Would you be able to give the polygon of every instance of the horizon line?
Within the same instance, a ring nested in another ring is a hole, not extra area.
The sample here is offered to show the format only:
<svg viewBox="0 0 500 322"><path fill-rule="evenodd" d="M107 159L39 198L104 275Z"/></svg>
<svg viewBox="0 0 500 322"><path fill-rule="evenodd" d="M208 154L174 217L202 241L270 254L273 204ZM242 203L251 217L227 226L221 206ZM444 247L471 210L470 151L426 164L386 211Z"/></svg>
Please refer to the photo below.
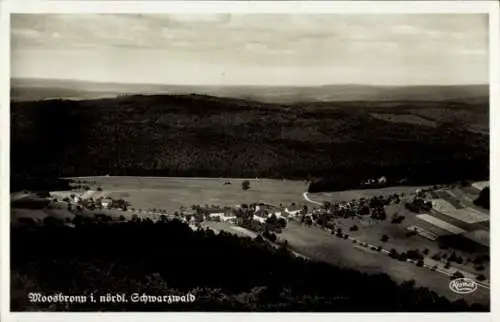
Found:
<svg viewBox="0 0 500 322"><path fill-rule="evenodd" d="M284 84L275 85L271 84L183 84L161 83L157 83L153 82L149 83L133 82L107 81L98 81L69 78L57 78L35 77L14 77L10 76L10 81L19 80L29 80L52 81L68 81L88 83L99 84L133 85L169 86L200 87L298 87L296 88L305 87L317 87L340 86L355 86L378 87L441 87L464 86L489 86L490 82L484 83L466 83L444 84L404 84L400 85L390 84L351 83L348 82L344 83L333 83L310 85Z"/></svg>

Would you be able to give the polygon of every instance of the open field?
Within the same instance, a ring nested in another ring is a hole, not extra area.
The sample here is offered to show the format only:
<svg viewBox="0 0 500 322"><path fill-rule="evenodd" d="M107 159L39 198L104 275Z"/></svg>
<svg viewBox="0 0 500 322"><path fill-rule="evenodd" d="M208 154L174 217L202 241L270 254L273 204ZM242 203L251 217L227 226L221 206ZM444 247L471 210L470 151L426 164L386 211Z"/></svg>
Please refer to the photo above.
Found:
<svg viewBox="0 0 500 322"><path fill-rule="evenodd" d="M438 197L438 198L445 200L457 209L460 209L465 208L465 207L461 201L454 195L449 191L445 190L439 190L435 192Z"/></svg>
<svg viewBox="0 0 500 322"><path fill-rule="evenodd" d="M148 209L155 208L164 209L171 212L178 210L182 207L189 208L193 205L202 205L233 206L244 203L261 202L276 205L288 205L292 203L306 203L302 196L307 187L305 181L258 179L249 179L251 188L245 192L240 184L246 179L200 178L136 177L96 177L94 188L98 186L102 188L104 192L110 192L110 198L122 198L130 202L131 207L138 209ZM225 185L225 181L230 181L231 185Z"/></svg>
<svg viewBox="0 0 500 322"><path fill-rule="evenodd" d="M351 190L332 192L312 193L308 193L308 197L313 200L319 202L323 202L327 201L331 202L348 201L353 199L366 198L370 198L376 196L386 196L391 195L396 193L399 194L403 193L408 194L415 193L416 189L420 189L427 188L427 186L394 186L396 187L391 187L375 189L361 189Z"/></svg>
<svg viewBox="0 0 500 322"><path fill-rule="evenodd" d="M429 108L423 109L411 109L411 114L436 122L440 122L454 120L467 120L468 129L473 132L488 135L489 133L489 114L487 109L481 110L482 111L460 108L461 109Z"/></svg>
<svg viewBox="0 0 500 322"><path fill-rule="evenodd" d="M432 200L433 208L437 211L445 215L468 224L474 224L489 221L490 217L482 212L479 211L473 208L463 208L457 209L450 203L442 199L436 199Z"/></svg>
<svg viewBox="0 0 500 322"><path fill-rule="evenodd" d="M257 234L247 229L228 223L222 222L204 221L201 225L205 228L209 228L217 232L224 230L224 231L237 235L241 237L249 237L254 238L258 235Z"/></svg>
<svg viewBox="0 0 500 322"><path fill-rule="evenodd" d="M385 255L353 247L352 241L338 238L317 227L305 227L295 223L290 223L280 236L288 241L291 249L313 259L324 261L332 264L356 269L369 273L384 273L389 274L395 281L402 282L410 279L414 279L417 285L426 287L452 300L464 299L469 302L489 303L489 290L484 288L479 287L475 292L467 295L461 295L453 293L449 288L449 278L442 274L418 267L416 265L406 262L402 262L385 257Z"/></svg>
<svg viewBox="0 0 500 322"><path fill-rule="evenodd" d="M450 190L449 193L456 197L460 199L460 200L465 206L473 209L489 216L490 212L489 210L485 209L474 204L474 200L479 196L479 191L478 191L474 188L470 187L467 187L463 188L455 188Z"/></svg>
<svg viewBox="0 0 500 322"><path fill-rule="evenodd" d="M466 232L466 231L460 228L433 216L426 214L418 214L417 218L430 224L448 232L452 234L461 234Z"/></svg>
<svg viewBox="0 0 500 322"><path fill-rule="evenodd" d="M372 219L368 217L340 218L336 218L333 222L336 228L341 228L343 232L359 240L372 244L381 246L386 249L395 249L399 252L418 249L422 252L425 248L429 250L429 256L439 253L449 255L454 251L460 257L472 259L479 254L488 255L488 252L483 250L479 253L470 253L459 250L444 250L440 249L439 244L424 237L419 235L409 236L407 228L420 225L416 214L406 209L402 203L398 204L392 204L386 207L387 219L383 221ZM462 264L453 264L458 268L468 271L474 272L474 266L470 263L464 263ZM395 214L406 217L401 224L392 224L390 220ZM489 277L490 268L486 265L485 269L482 273ZM382 243L380 239L383 235L387 235L389 240ZM354 231L349 230L354 225L358 226L358 230ZM437 219L442 219L448 216L436 216ZM331 238L336 239L337 237L331 235ZM449 222L454 225L454 220Z"/></svg>
<svg viewBox="0 0 500 322"><path fill-rule="evenodd" d="M399 114L379 113L371 113L370 116L386 121L398 123L405 123L421 125L429 126L433 127L438 125L436 122L416 115L410 114Z"/></svg>

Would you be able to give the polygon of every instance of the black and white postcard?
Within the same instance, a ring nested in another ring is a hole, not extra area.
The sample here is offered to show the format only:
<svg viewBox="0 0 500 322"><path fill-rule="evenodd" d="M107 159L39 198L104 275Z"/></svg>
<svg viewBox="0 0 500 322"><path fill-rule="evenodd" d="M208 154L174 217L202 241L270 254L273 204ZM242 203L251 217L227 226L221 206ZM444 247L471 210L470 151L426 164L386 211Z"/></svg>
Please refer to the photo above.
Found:
<svg viewBox="0 0 500 322"><path fill-rule="evenodd" d="M51 1L52 5L14 6L6 13L10 75L5 75L9 119L2 151L8 164L3 207L5 241L8 293L1 294L10 312L164 312L367 313L471 313L473 319L491 311L490 195L491 85L490 37L495 7L484 2L434 11L431 3L395 10L387 2L342 8L328 2L287 7L276 3L182 4L173 5L132 2L81 5Z"/></svg>

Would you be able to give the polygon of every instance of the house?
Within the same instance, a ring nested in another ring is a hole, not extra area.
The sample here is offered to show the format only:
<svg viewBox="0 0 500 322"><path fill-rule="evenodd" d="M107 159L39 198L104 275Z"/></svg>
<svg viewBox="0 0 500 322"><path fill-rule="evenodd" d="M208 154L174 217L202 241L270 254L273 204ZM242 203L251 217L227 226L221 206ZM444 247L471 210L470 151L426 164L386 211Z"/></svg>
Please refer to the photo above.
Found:
<svg viewBox="0 0 500 322"><path fill-rule="evenodd" d="M234 222L237 218L234 214L228 213L211 213L210 215L209 213L209 218L213 220L219 220L225 222Z"/></svg>
<svg viewBox="0 0 500 322"><path fill-rule="evenodd" d="M274 214L279 220L279 218L283 218L284 217L282 213L283 212L278 212L280 211L274 213Z"/></svg>
<svg viewBox="0 0 500 322"><path fill-rule="evenodd" d="M290 210L287 208L286 207L285 212L286 212L291 216L296 216L300 214L301 212L301 210Z"/></svg>
<svg viewBox="0 0 500 322"><path fill-rule="evenodd" d="M113 202L111 199L105 198L107 199L102 199L101 202L102 207L107 208L111 206Z"/></svg>
<svg viewBox="0 0 500 322"><path fill-rule="evenodd" d="M237 220L237 216L236 216L232 214L225 214L221 219L222 221L227 222L233 222L233 223Z"/></svg>
<svg viewBox="0 0 500 322"><path fill-rule="evenodd" d="M258 210L254 212L253 219L254 220L263 224L264 223L265 223L268 217L269 216L267 212L262 210Z"/></svg>
<svg viewBox="0 0 500 322"><path fill-rule="evenodd" d="M210 215L209 213L209 218L212 219L217 219L222 220L222 216L223 218L225 214L223 213L211 213Z"/></svg>

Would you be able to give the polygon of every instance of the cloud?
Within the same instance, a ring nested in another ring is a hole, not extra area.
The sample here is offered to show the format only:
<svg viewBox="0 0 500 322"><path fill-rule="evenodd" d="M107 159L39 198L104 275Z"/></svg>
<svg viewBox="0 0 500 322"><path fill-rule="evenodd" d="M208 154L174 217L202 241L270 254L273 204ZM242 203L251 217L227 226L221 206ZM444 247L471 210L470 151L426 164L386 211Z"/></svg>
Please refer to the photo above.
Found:
<svg viewBox="0 0 500 322"><path fill-rule="evenodd" d="M11 30L12 36L14 39L19 38L27 40L33 39L37 39L42 35L39 31L31 29L25 28L14 28Z"/></svg>
<svg viewBox="0 0 500 322"><path fill-rule="evenodd" d="M352 15L330 14L301 15L275 14L252 14L242 15L216 14L212 15L200 14L147 14L14 14L11 19L12 48L16 51L50 50L55 57L62 51L74 51L74 57L81 56L81 60L88 60L90 50L96 53L91 64L98 64L99 57L134 57L139 65L153 64L150 58L141 59L137 57L156 57L156 66L178 63L187 66L233 66L244 70L260 69L273 70L274 75L278 75L277 68L302 71L312 68L323 71L322 77L326 77L328 70L341 70L345 72L360 69L399 75L388 71L398 69L415 74L422 71L422 66L442 66L474 60L476 70L483 71L487 65L488 43L488 24L486 15L443 14L413 15ZM121 68L133 68L124 63ZM79 53L84 48L87 54Z"/></svg>

